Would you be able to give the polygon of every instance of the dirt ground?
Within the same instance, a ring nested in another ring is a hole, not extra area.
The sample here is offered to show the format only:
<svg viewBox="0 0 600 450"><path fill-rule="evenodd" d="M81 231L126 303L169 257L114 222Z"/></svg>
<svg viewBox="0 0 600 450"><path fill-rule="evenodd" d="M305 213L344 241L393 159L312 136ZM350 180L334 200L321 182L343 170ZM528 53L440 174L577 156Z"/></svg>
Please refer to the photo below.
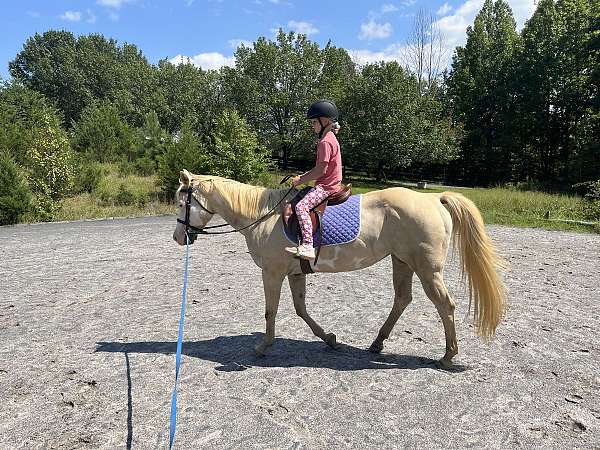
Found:
<svg viewBox="0 0 600 450"><path fill-rule="evenodd" d="M406 309L381 355L365 352L388 314L393 298L390 258L360 272L309 275L307 298L308 310L327 332L336 332L340 348L332 350L315 337L295 313L286 282L277 319L277 339L265 358L254 357L253 347L264 331L264 306L259 269L252 263L241 234L201 237L190 249L190 281L179 395L176 448L428 448L600 448L600 236L596 235L489 226L488 231L512 269L504 275L510 294L510 308L491 346L479 341L465 316L467 305L455 258L446 266L447 285L457 300L457 327L459 350L454 370L442 371L434 362L444 354L443 328L433 305L424 295L418 280L414 281L414 302ZM168 424L181 294L184 250L171 240L175 217L147 218L0 227L0 448L166 448L168 441Z"/></svg>

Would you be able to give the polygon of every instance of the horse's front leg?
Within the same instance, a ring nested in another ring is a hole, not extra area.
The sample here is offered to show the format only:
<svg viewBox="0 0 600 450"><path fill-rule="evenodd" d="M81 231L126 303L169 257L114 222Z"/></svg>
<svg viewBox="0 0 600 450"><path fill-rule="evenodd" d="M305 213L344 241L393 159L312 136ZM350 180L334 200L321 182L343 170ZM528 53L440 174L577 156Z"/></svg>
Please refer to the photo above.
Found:
<svg viewBox="0 0 600 450"><path fill-rule="evenodd" d="M262 275L265 299L265 308L266 332L262 342L255 347L256 354L259 356L263 355L266 348L272 344L275 336L275 320L278 308L283 280L285 278L285 274L267 271L263 268Z"/></svg>
<svg viewBox="0 0 600 450"><path fill-rule="evenodd" d="M320 338L331 347L335 347L336 343L336 338L335 334L331 333L326 334L321 326L318 325L307 312L305 303L306 291L306 275L302 274L298 274L294 275L288 275L288 279L293 299L294 305L297 315L301 317L309 326L315 335Z"/></svg>

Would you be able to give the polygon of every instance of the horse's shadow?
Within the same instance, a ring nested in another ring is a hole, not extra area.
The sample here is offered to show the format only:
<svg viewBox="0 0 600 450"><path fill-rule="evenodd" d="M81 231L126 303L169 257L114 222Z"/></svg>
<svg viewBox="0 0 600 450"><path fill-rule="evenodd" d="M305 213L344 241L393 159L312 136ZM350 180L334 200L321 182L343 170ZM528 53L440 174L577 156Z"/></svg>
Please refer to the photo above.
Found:
<svg viewBox="0 0 600 450"><path fill-rule="evenodd" d="M182 353L189 356L221 364L215 370L227 372L241 371L254 367L300 367L323 368L342 371L348 371L374 369L407 369L412 370L424 368L443 370L436 360L428 358L409 355L384 354L375 354L360 348L345 344L339 344L333 350L320 341L307 341L283 338L277 338L272 346L268 348L265 356L259 357L254 354L253 348L259 342L259 333L247 335L222 336L207 340L183 342ZM176 342L164 342L151 341L147 342L97 342L96 352L151 353L174 354L176 350ZM461 372L467 370L467 366L455 365L446 372Z"/></svg>

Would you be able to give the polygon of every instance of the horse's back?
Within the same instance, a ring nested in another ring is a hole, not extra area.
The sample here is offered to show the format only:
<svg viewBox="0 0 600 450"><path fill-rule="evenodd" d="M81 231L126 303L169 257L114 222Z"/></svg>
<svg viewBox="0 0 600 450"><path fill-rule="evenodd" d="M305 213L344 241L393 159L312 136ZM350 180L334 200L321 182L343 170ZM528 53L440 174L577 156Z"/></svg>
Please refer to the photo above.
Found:
<svg viewBox="0 0 600 450"><path fill-rule="evenodd" d="M402 221L413 222L417 221L425 225L442 226L446 222L451 224L451 219L449 213L440 201L441 194L437 193L423 193L401 187L394 187L381 190L373 191L364 194L364 201L367 207L385 207L395 212Z"/></svg>
<svg viewBox="0 0 600 450"><path fill-rule="evenodd" d="M398 187L374 191L364 194L364 214L374 213L375 209L385 211L386 224L380 238L390 240L389 244L395 248L395 255L404 260L413 260L416 255L421 255L440 262L445 258L452 231L452 220L449 213L440 201L441 193L422 193L405 188Z"/></svg>

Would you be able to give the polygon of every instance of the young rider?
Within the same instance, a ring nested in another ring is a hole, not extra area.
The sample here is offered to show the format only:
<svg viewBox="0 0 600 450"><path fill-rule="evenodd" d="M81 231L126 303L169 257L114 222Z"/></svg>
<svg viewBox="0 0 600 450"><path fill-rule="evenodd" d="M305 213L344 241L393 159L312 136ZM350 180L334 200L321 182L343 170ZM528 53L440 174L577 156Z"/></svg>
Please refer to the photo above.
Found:
<svg viewBox="0 0 600 450"><path fill-rule="evenodd" d="M287 247L285 250L303 259L315 259L313 244L313 231L309 211L331 195L340 189L342 177L342 165L340 147L335 134L341 129L337 122L338 116L338 110L333 102L326 100L321 100L312 104L307 111L307 117L310 121L314 132L318 134L319 140L317 146L316 163L314 168L304 174L295 176L292 180L294 187L316 179L315 185L296 206L296 212L300 225L302 237L302 243L296 247Z"/></svg>

